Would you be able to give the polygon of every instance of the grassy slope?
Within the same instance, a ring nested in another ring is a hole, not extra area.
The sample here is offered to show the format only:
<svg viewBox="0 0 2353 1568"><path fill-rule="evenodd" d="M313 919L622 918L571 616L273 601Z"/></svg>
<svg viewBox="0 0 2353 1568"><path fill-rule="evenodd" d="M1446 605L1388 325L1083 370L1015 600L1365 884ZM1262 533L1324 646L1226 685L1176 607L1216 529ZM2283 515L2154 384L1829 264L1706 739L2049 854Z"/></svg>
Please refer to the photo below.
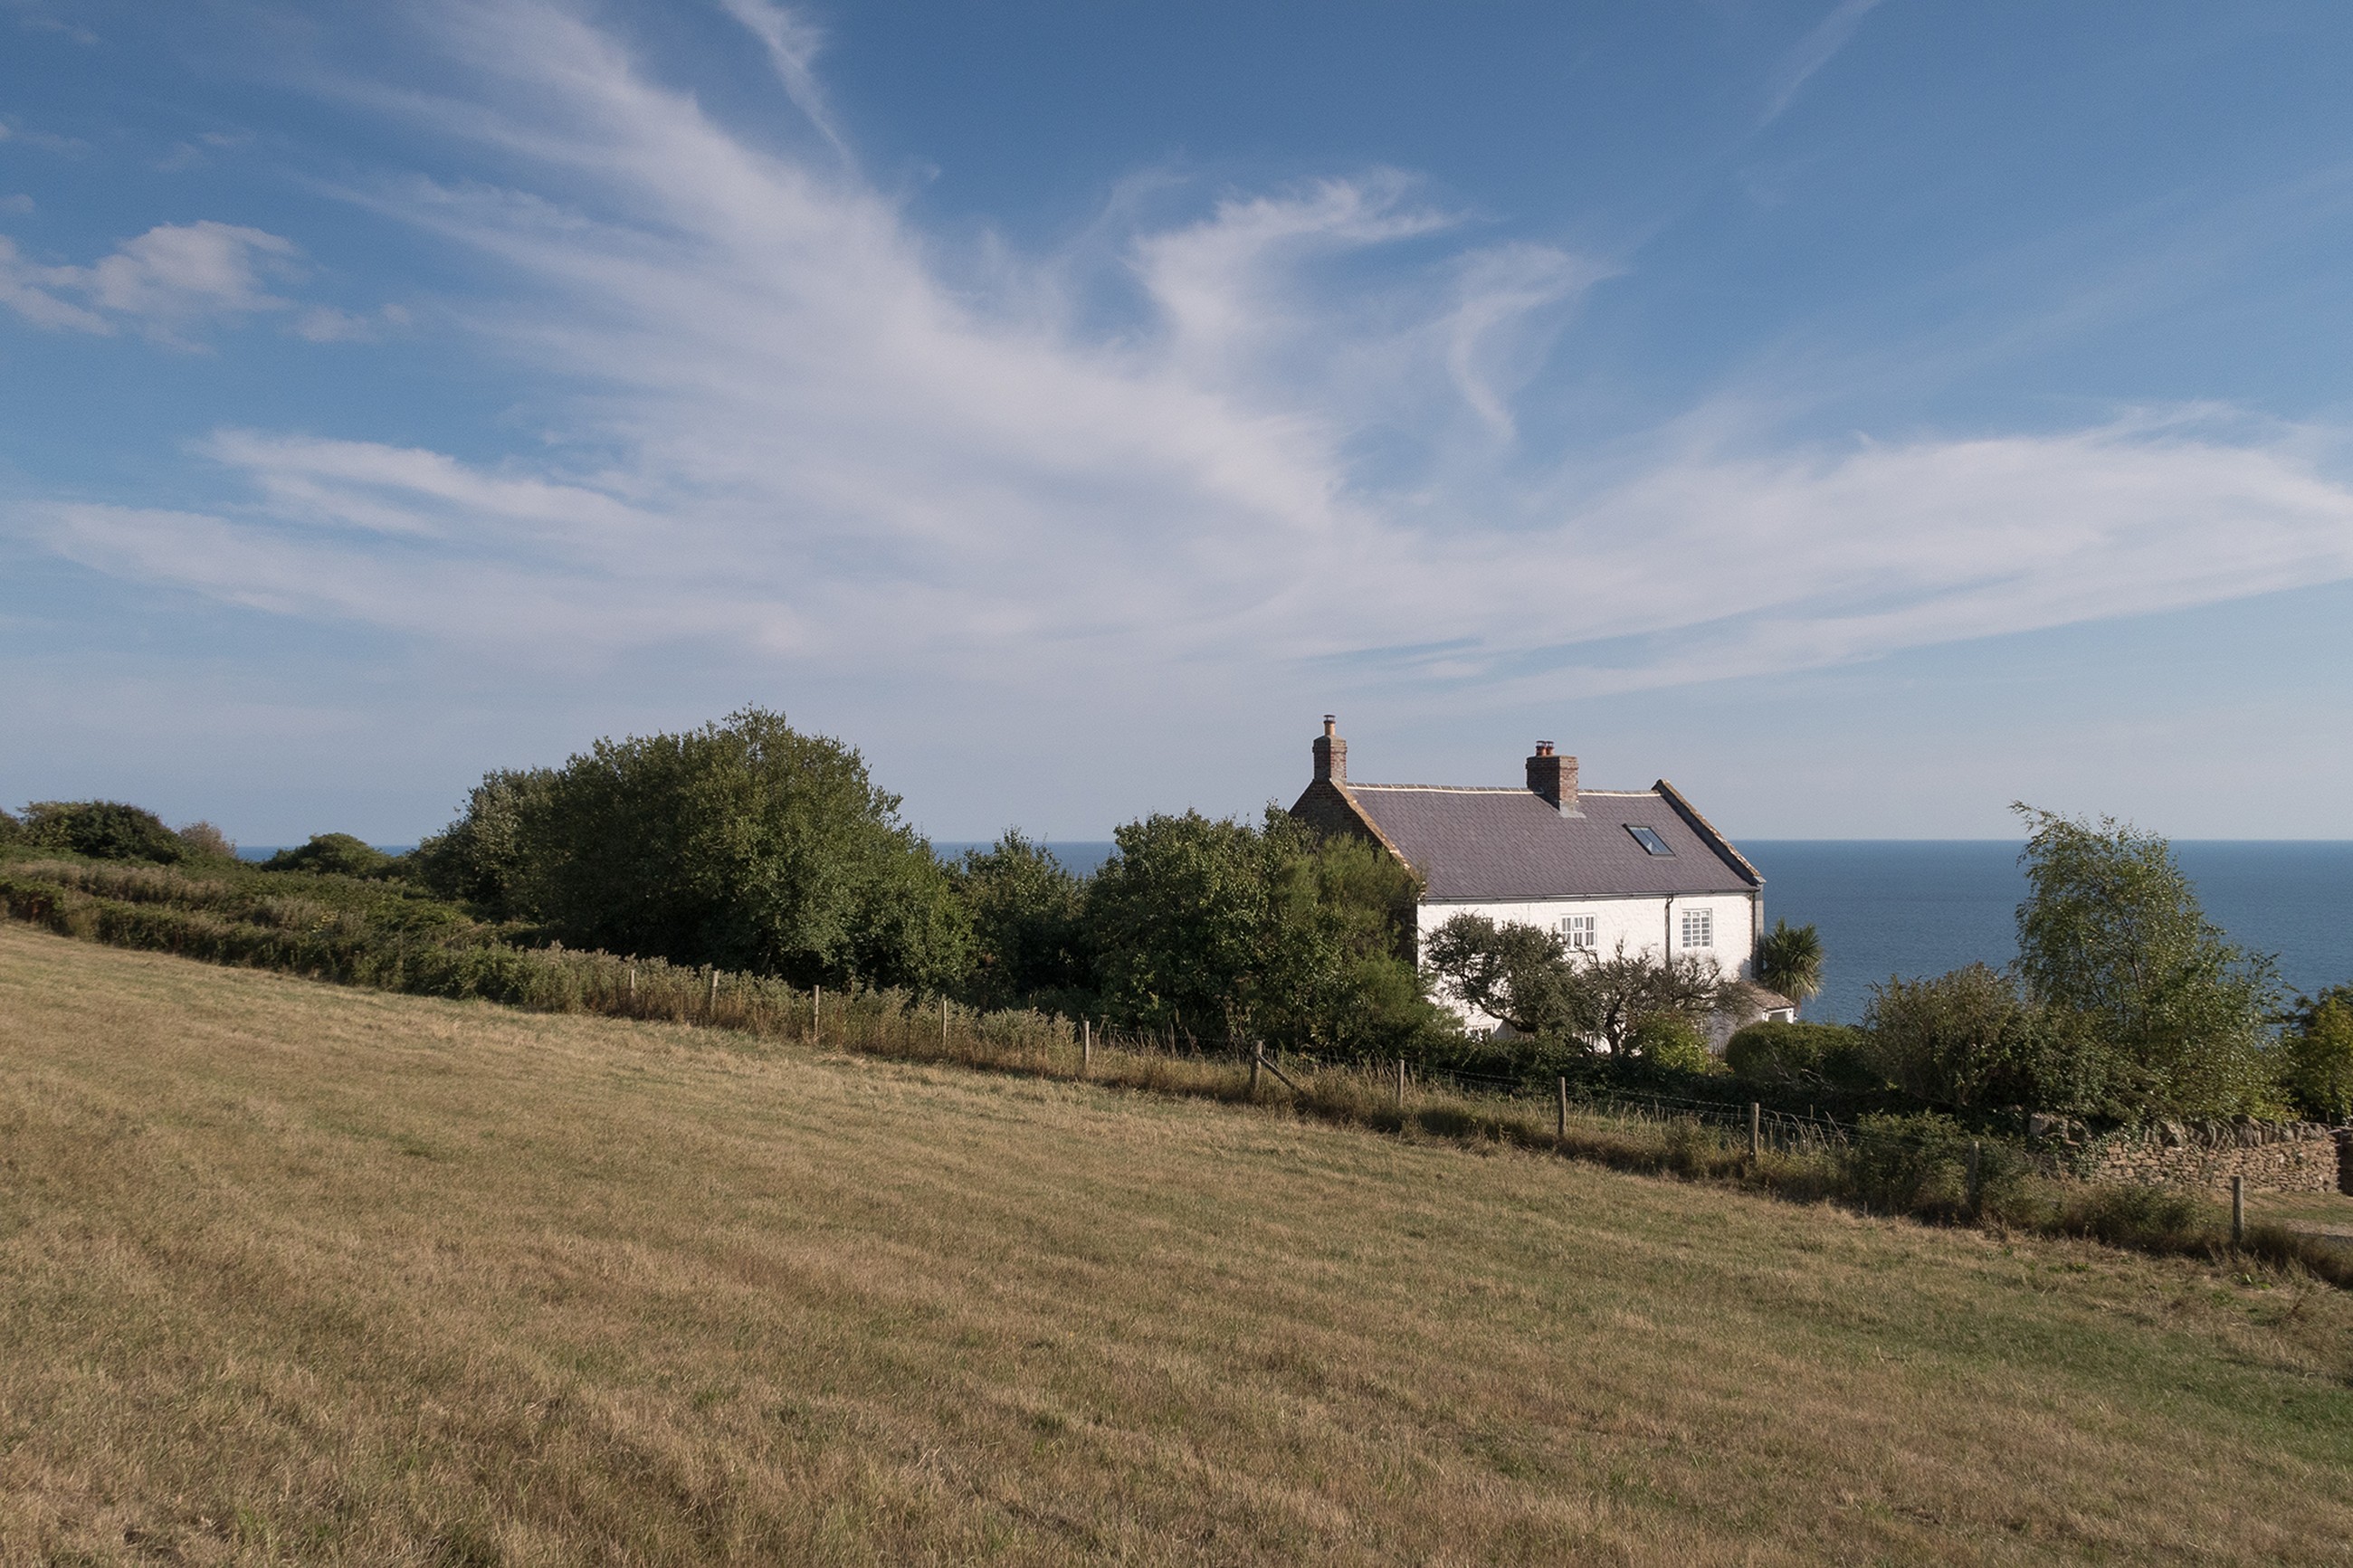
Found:
<svg viewBox="0 0 2353 1568"><path fill-rule="evenodd" d="M729 1047L726 1036L371 994L72 942L11 926L0 944L0 1558L568 1561L1686 1562L2133 1560L2343 1562L2353 1532L2353 1304L2346 1295L2052 1242L2015 1245L1512 1153L1483 1154L1226 1108L943 1068Z"/></svg>

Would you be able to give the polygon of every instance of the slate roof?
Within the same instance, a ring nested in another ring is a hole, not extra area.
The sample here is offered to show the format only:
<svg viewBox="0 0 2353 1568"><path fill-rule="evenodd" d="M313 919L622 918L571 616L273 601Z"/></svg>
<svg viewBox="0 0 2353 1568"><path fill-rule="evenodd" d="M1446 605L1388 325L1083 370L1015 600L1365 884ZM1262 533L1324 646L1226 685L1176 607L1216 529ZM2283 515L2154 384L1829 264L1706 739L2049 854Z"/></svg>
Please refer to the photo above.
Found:
<svg viewBox="0 0 2353 1568"><path fill-rule="evenodd" d="M1424 875L1429 900L1494 900L1748 892L1761 885L1761 877L1662 781L1651 790L1627 792L1584 790L1577 795L1578 816L1564 816L1528 789L1345 784L1345 795L1388 845ZM1675 853L1651 856L1628 832L1629 825L1651 827Z"/></svg>

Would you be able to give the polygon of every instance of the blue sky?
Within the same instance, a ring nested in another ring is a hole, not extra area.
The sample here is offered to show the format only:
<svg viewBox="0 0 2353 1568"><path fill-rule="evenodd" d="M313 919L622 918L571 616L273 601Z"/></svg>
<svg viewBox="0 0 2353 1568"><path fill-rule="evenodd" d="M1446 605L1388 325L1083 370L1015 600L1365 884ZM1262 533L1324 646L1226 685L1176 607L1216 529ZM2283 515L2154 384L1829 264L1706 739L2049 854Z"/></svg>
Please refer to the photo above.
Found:
<svg viewBox="0 0 2353 1568"><path fill-rule="evenodd" d="M2353 14L2328 5L1665 4L1652 5L569 5L518 0L345 8L0 1L0 801L109 795L269 844L334 828L401 843L438 826L484 769L556 761L599 735L689 725L757 702L857 743L933 835L1094 837L1150 809L1247 810L1297 791L1321 713L1338 711L1361 777L1505 784L1537 738L1578 753L1592 784L1676 783L1746 837L2002 836L2010 800L2122 815L2178 837L2353 837L2353 467L2348 467Z"/></svg>

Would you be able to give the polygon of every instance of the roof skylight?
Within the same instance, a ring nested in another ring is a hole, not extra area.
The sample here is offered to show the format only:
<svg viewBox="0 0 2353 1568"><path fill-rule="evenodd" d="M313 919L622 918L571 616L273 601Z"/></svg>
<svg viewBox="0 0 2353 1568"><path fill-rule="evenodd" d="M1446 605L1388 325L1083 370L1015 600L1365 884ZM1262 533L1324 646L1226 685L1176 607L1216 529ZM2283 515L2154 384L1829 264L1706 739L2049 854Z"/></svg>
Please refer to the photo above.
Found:
<svg viewBox="0 0 2353 1568"><path fill-rule="evenodd" d="M1628 824L1625 829L1649 855L1662 857L1672 857L1674 851L1654 829L1647 826Z"/></svg>

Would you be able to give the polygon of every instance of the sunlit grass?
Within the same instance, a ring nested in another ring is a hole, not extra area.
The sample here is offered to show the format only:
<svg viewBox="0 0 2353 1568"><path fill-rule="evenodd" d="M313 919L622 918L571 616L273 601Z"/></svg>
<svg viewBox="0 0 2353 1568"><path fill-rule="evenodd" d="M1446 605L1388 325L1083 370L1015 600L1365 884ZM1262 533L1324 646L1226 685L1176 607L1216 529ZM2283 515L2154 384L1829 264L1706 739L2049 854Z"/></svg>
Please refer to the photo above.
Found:
<svg viewBox="0 0 2353 1568"><path fill-rule="evenodd" d="M2339 1562L2353 1528L2353 1298L2284 1276L1884 1220L1695 1183L1645 1178L1411 1124L1387 1134L1265 1108L813 1049L715 1031L404 997L102 948L6 926L0 957L0 1560L757 1562Z"/></svg>

